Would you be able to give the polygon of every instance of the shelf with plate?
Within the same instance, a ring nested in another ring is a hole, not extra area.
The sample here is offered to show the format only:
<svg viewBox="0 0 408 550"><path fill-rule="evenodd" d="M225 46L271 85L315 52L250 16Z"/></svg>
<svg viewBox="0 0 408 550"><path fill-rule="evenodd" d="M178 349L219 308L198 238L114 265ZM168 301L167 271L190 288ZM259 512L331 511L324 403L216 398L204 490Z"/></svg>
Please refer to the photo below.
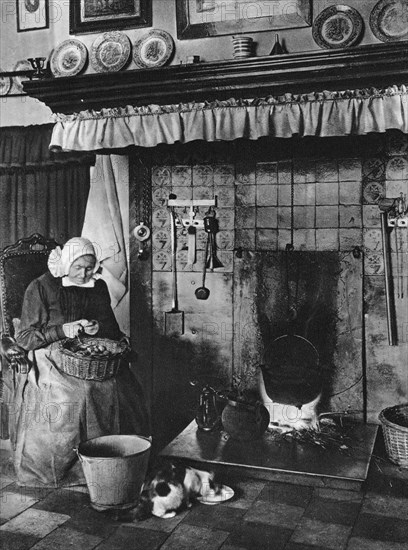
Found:
<svg viewBox="0 0 408 550"><path fill-rule="evenodd" d="M110 107L139 106L154 104L163 105L194 101L207 101L274 96L286 93L303 93L355 89L370 87L380 88L395 85L408 84L408 40L395 43L384 43L341 49L334 49L270 56L177 65L117 72L79 75L72 77L34 79L23 83L24 91L29 95L45 103L55 112L68 114L89 109L97 110Z"/></svg>
<svg viewBox="0 0 408 550"><path fill-rule="evenodd" d="M27 94L22 91L21 79L25 79L26 78L30 79L35 77L36 71L34 70L15 70L11 71L0 71L0 97L4 98L6 97L14 97L27 96ZM20 85L17 89L17 91L12 91L17 86L13 85L13 79L17 78Z"/></svg>
<svg viewBox="0 0 408 550"><path fill-rule="evenodd" d="M0 70L0 97L12 97L27 96L24 92L22 82L27 79L51 77L51 74L45 64L46 59L43 57L38 57L34 58L24 59L19 60L11 71L4 71Z"/></svg>

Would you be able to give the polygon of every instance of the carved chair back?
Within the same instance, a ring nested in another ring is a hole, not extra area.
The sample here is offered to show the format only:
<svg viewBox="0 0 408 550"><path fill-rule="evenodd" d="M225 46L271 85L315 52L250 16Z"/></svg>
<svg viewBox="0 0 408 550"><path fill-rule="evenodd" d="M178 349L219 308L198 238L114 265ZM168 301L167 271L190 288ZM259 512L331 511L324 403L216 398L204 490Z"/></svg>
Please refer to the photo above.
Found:
<svg viewBox="0 0 408 550"><path fill-rule="evenodd" d="M57 243L52 239L48 239L39 234L34 234L29 237L21 239L16 243L5 248L0 254L0 304L2 323L0 327L0 332L13 337L15 332L15 327L18 323L21 315L24 295L26 289L30 282L47 271L47 262L50 251L56 247Z"/></svg>

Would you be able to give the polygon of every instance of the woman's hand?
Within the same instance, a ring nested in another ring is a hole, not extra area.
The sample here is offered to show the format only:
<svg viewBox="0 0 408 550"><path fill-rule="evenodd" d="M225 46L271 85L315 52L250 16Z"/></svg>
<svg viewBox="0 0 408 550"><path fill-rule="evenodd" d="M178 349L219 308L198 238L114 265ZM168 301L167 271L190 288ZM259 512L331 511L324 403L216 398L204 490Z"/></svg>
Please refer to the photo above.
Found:
<svg viewBox="0 0 408 550"><path fill-rule="evenodd" d="M75 321L68 323L63 324L62 328L63 328L64 333L67 338L75 338L79 333L83 332L84 328L83 323L84 325L84 320L77 320L79 321ZM88 321L85 322L88 323Z"/></svg>
<svg viewBox="0 0 408 550"><path fill-rule="evenodd" d="M98 321L94 320L90 320L85 326L84 324L84 330L86 334L93 336L99 331L99 325Z"/></svg>
<svg viewBox="0 0 408 550"><path fill-rule="evenodd" d="M0 339L0 360L2 356L7 360L11 368L20 373L25 374L29 372L30 366L27 356L26 351L18 345L14 338L3 334Z"/></svg>

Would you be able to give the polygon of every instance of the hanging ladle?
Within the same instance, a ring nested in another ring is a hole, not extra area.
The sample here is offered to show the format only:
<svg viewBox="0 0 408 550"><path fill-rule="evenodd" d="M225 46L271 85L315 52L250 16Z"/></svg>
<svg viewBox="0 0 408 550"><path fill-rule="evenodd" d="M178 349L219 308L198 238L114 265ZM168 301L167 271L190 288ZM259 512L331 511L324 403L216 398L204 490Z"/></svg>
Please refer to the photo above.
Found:
<svg viewBox="0 0 408 550"><path fill-rule="evenodd" d="M210 294L210 290L207 288L205 286L206 269L208 252L210 239L211 239L211 235L209 232L206 244L204 259L203 267L202 286L196 289L195 291L195 295L197 299L202 300L207 300Z"/></svg>

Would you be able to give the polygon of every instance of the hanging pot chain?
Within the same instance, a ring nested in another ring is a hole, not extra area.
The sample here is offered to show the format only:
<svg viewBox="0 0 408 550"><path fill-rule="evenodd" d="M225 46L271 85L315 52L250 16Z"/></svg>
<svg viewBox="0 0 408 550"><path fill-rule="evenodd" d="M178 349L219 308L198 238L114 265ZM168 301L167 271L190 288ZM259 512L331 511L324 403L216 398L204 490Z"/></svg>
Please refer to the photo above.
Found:
<svg viewBox="0 0 408 550"><path fill-rule="evenodd" d="M294 250L294 168L293 163L292 161L291 174L291 202L290 207L291 211L290 216L291 219L290 224L290 243L286 247L287 250Z"/></svg>
<svg viewBox="0 0 408 550"><path fill-rule="evenodd" d="M296 261L296 270L295 279L296 285L294 298L292 301L292 294L290 284L291 258L294 256L290 253L294 251L294 170L293 163L292 161L291 174L291 184L290 223L290 242L286 246L286 255L285 259L286 263L286 275L287 297L287 307L288 321L293 322L297 317L297 304L298 298L299 276L298 264Z"/></svg>
<svg viewBox="0 0 408 550"><path fill-rule="evenodd" d="M287 313L289 322L296 320L297 316L298 303L299 281L299 271L298 258L294 257L291 249L287 248L285 252L286 274L287 307ZM290 279L291 279L290 274L292 270L293 262L290 261L294 258L295 268L295 290L293 296L292 293Z"/></svg>

